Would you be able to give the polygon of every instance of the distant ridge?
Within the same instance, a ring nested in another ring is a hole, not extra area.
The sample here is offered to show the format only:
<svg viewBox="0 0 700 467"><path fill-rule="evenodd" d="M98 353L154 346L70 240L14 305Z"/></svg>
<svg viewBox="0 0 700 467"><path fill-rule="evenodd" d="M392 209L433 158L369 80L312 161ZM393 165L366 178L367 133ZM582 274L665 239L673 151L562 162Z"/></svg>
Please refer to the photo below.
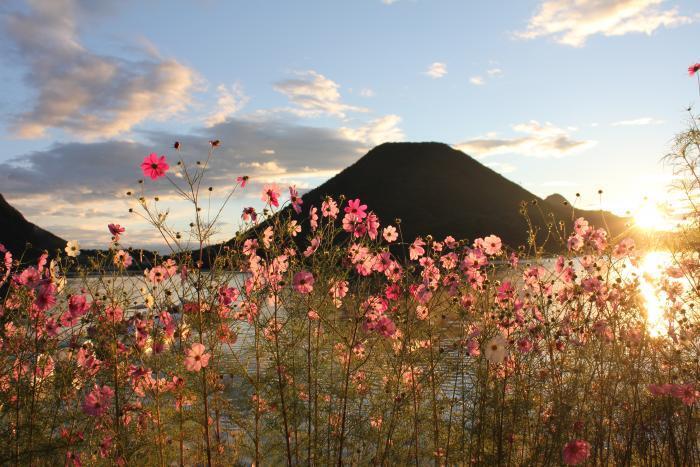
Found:
<svg viewBox="0 0 700 467"><path fill-rule="evenodd" d="M458 239L472 239L493 233L500 236L506 244L516 247L527 243L527 222L520 212L522 202L528 203L532 224L544 235L552 214L557 221L565 221L569 231L573 217L583 216L596 226L604 226L603 218L614 235L624 230L626 219L601 211L572 210L562 195L552 195L545 201L465 154L445 144L432 142L416 143L385 143L372 149L355 163L318 187L303 195L305 210L311 205L319 206L326 194L336 198L343 193L349 199L359 198L380 217L383 226L400 217L404 240L411 241L415 236L431 234L438 240L450 234ZM557 246L550 244L551 249L560 249L561 241Z"/></svg>
<svg viewBox="0 0 700 467"><path fill-rule="evenodd" d="M26 220L23 215L6 201L4 197L0 193L0 242L17 257L26 251L31 256L37 256L41 251L46 250L53 252L57 249L64 248L66 244L65 240L45 230ZM27 248L27 243L31 244L31 247Z"/></svg>

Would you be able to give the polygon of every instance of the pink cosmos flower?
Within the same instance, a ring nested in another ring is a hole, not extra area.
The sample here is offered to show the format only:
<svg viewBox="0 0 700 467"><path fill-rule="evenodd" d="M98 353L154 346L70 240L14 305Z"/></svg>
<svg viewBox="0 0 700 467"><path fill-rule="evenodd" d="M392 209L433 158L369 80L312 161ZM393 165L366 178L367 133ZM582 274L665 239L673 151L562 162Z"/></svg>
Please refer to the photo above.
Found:
<svg viewBox="0 0 700 467"><path fill-rule="evenodd" d="M397 330L395 323L388 317L383 314L376 322L374 326L374 330L384 337L389 338L393 337L396 334Z"/></svg>
<svg viewBox="0 0 700 467"><path fill-rule="evenodd" d="M318 222L319 218L318 214L318 210L316 207L312 206L309 211L310 225L312 231L315 231L318 227Z"/></svg>
<svg viewBox="0 0 700 467"><path fill-rule="evenodd" d="M338 216L339 210L336 202L332 198L328 198L322 203L322 207L321 209L323 217L329 217L334 219Z"/></svg>
<svg viewBox="0 0 700 467"><path fill-rule="evenodd" d="M307 312L307 317L311 320L319 320L319 316L317 312L315 310L311 309Z"/></svg>
<svg viewBox="0 0 700 467"><path fill-rule="evenodd" d="M616 258L620 258L629 254L632 254L635 249L635 241L631 238L625 238L616 245L613 251L613 256Z"/></svg>
<svg viewBox="0 0 700 467"><path fill-rule="evenodd" d="M301 271L296 273L293 279L293 285L296 291L302 294L307 294L313 292L314 277L310 272L306 271Z"/></svg>
<svg viewBox="0 0 700 467"><path fill-rule="evenodd" d="M46 311L56 303L56 299L55 295L56 291L56 286L51 283L41 285L38 289L38 292L34 302L34 306L37 310L42 311Z"/></svg>
<svg viewBox="0 0 700 467"><path fill-rule="evenodd" d="M299 196L298 192L295 186L289 186L290 198L291 203L294 210L297 214L301 214L301 205L303 204L303 200Z"/></svg>
<svg viewBox="0 0 700 467"><path fill-rule="evenodd" d="M696 63L692 65L688 68L688 70L689 76L693 77L692 76L700 71L700 63Z"/></svg>
<svg viewBox="0 0 700 467"><path fill-rule="evenodd" d="M165 175L165 172L169 169L169 165L167 164L165 156L163 154L159 159L157 153L152 153L145 158L141 166L144 176L149 177L154 180L155 180Z"/></svg>
<svg viewBox="0 0 700 467"><path fill-rule="evenodd" d="M378 235L378 230L380 225L378 216L375 213L371 212L367 216L364 224L366 228L368 235L372 240L376 239Z"/></svg>
<svg viewBox="0 0 700 467"><path fill-rule="evenodd" d="M590 228L589 223L585 218L581 217L580 217L575 220L574 225L574 230L578 235L585 236L588 231Z"/></svg>
<svg viewBox="0 0 700 467"><path fill-rule="evenodd" d="M578 465L585 461L590 455L590 444L584 440L579 439L577 440L573 440L567 443L564 448L562 454L563 460L566 465Z"/></svg>
<svg viewBox="0 0 700 467"><path fill-rule="evenodd" d="M131 255L127 252L123 250L118 250L115 254L113 261L114 265L118 267L128 268L132 265L133 259Z"/></svg>
<svg viewBox="0 0 700 467"><path fill-rule="evenodd" d="M96 384L93 389L85 398L82 404L82 409L86 414L97 417L105 413L110 407L114 392L109 386L102 386L101 388Z"/></svg>
<svg viewBox="0 0 700 467"><path fill-rule="evenodd" d="M274 236L274 232L272 228L268 226L264 231L262 237L263 244L265 248L270 248Z"/></svg>
<svg viewBox="0 0 700 467"><path fill-rule="evenodd" d="M409 255L411 260L415 260L424 255L426 250L422 247L426 244L419 236L409 247Z"/></svg>
<svg viewBox="0 0 700 467"><path fill-rule="evenodd" d="M247 176L241 176L237 177L236 181L240 184L241 188L244 188L246 185L249 179L249 176L245 175Z"/></svg>
<svg viewBox="0 0 700 467"><path fill-rule="evenodd" d="M257 214L254 208L252 207L246 207L248 208L244 208L241 216L242 220L246 222L250 220L252 220L252 222L257 222Z"/></svg>
<svg viewBox="0 0 700 467"><path fill-rule="evenodd" d="M577 234L573 234L568 238L567 245L569 250L572 251L576 251L580 250L583 246L584 245L584 241L583 237Z"/></svg>
<svg viewBox="0 0 700 467"><path fill-rule="evenodd" d="M186 357L184 361L185 368L189 371L195 372L199 372L202 368L206 367L211 356L209 353L205 353L206 348L203 344L195 343L186 351Z"/></svg>
<svg viewBox="0 0 700 467"><path fill-rule="evenodd" d="M118 224L108 224L108 228L111 234L114 238L115 243L119 240L121 234L125 232L125 228L121 226Z"/></svg>
<svg viewBox="0 0 700 467"><path fill-rule="evenodd" d="M89 307L86 297L83 295L72 295L69 299L69 311L72 316L76 317L80 317L84 315L87 311Z"/></svg>
<svg viewBox="0 0 700 467"><path fill-rule="evenodd" d="M275 184L267 184L269 185L264 185L263 190L261 197L261 200L274 207L279 207L279 200L280 192L279 187Z"/></svg>
<svg viewBox="0 0 700 467"><path fill-rule="evenodd" d="M318 237L314 237L311 242L309 246L307 248L303 253L304 257L308 257L312 255L312 254L316 252L320 245L320 238Z"/></svg>
<svg viewBox="0 0 700 467"><path fill-rule="evenodd" d="M531 351L533 347L532 341L530 339L526 338L521 338L523 339L518 340L517 345L519 351L523 353L527 353Z"/></svg>
<svg viewBox="0 0 700 467"><path fill-rule="evenodd" d="M676 385L672 387L671 393L672 395L682 401L685 405L689 406L693 405L696 400L700 397L700 391L697 391L692 383L688 383L686 384Z"/></svg>
<svg viewBox="0 0 700 467"><path fill-rule="evenodd" d="M158 284L164 281L168 276L168 271L164 267L160 266L156 266L151 269L146 269L143 274L154 284Z"/></svg>
<svg viewBox="0 0 700 467"><path fill-rule="evenodd" d="M348 201L348 205L344 208L344 212L353 216L353 218L357 220L361 220L365 218L367 214L366 213L367 205L360 203L362 202L358 199Z"/></svg>
<svg viewBox="0 0 700 467"><path fill-rule="evenodd" d="M487 255L496 255L501 252L502 242L500 238L494 235L489 236L484 238L483 241L484 250Z"/></svg>

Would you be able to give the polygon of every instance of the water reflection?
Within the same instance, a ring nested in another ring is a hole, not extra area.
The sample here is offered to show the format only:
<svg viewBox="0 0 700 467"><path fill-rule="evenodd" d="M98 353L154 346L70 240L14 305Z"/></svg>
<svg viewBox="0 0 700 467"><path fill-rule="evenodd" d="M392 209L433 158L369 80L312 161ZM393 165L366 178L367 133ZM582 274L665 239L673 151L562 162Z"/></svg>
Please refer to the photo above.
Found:
<svg viewBox="0 0 700 467"><path fill-rule="evenodd" d="M650 335L656 337L666 334L668 330L668 318L665 312L665 306L667 302L667 294L658 287L659 280L662 276L667 268L673 264L673 257L670 252L657 251L653 251L645 254L638 264L636 270L640 283L639 287L641 295L644 301L644 305L646 312L647 328Z"/></svg>

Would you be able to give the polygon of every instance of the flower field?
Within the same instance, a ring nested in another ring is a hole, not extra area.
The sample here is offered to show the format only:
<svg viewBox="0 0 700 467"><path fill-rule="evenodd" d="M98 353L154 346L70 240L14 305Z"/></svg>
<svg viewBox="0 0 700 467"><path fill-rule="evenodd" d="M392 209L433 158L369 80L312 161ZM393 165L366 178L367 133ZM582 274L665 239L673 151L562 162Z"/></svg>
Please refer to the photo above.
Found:
<svg viewBox="0 0 700 467"><path fill-rule="evenodd" d="M263 213L247 207L241 215L245 227L231 242L216 245L210 241L221 210L204 208L201 186L219 142L213 140L207 162L189 167L182 159L171 168L164 156L150 154L141 167L145 178L134 209L160 232L171 253L150 262L125 246L130 228L111 223L105 230L105 250L83 263L78 242L70 242L59 255L43 254L36 262L23 260L20 252L2 251L0 325L0 462L4 465L283 465L699 465L700 323L697 310L700 257L682 242L667 251L668 262L652 277L640 266L647 252L630 237L611 238L605 228L579 218L552 225L549 237L563 252L545 257L535 238L520 250L505 247L496 233L468 241L451 238L403 238L400 219L381 219L359 199L320 199L312 206L291 186L287 197L273 184L262 188ZM148 193L148 183L166 183L193 206L190 232L178 233ZM248 178L240 176L228 199L247 187Z"/></svg>

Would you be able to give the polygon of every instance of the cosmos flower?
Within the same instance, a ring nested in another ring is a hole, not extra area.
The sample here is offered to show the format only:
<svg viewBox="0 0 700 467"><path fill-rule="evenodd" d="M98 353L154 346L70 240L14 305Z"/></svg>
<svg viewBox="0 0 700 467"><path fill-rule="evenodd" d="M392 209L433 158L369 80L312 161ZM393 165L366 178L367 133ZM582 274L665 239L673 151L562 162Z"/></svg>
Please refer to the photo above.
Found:
<svg viewBox="0 0 700 467"><path fill-rule="evenodd" d="M153 180L155 180L165 175L165 172L170 168L166 161L166 158L163 154L159 159L157 153L152 153L144 159L141 165L144 176L149 177Z"/></svg>
<svg viewBox="0 0 700 467"><path fill-rule="evenodd" d="M108 228L111 234L114 238L115 243L116 241L117 243L119 239L121 234L125 232L125 228L121 226L118 224L108 224Z"/></svg>
<svg viewBox="0 0 700 467"><path fill-rule="evenodd" d="M303 200L299 196L298 192L295 186L289 186L290 198L291 203L294 210L297 214L300 214L302 209L301 206L303 204Z"/></svg>
<svg viewBox="0 0 700 467"><path fill-rule="evenodd" d="M241 219L246 222L252 220L252 222L257 222L257 214L254 208L255 207L246 207L245 209L244 207L241 217Z"/></svg>
<svg viewBox="0 0 700 467"><path fill-rule="evenodd" d="M113 259L114 265L118 267L127 268L131 266L133 262L132 256L127 252L123 250L118 250L115 254Z"/></svg>
<svg viewBox="0 0 700 467"><path fill-rule="evenodd" d="M366 213L367 205L360 203L362 202L358 199L348 201L348 205L344 208L344 212L354 217L352 218L358 221L364 219L367 215Z"/></svg>
<svg viewBox="0 0 700 467"><path fill-rule="evenodd" d="M423 247L426 243L419 237L414 240L414 241L409 248L409 256L411 260L415 260L424 255L425 254L425 250Z"/></svg>
<svg viewBox="0 0 700 467"><path fill-rule="evenodd" d="M578 465L585 461L590 455L590 444L584 440L579 439L577 440L573 440L567 443L564 448L562 454L563 460L566 465Z"/></svg>
<svg viewBox="0 0 700 467"><path fill-rule="evenodd" d="M264 185L263 190L261 197L261 200L274 207L279 207L279 200L280 192L279 187L275 184L267 184L269 185Z"/></svg>
<svg viewBox="0 0 700 467"><path fill-rule="evenodd" d="M82 408L85 413L92 416L99 416L106 412L110 407L114 392L109 386L104 386L100 387L96 384L93 389L85 398L82 404Z"/></svg>
<svg viewBox="0 0 700 467"><path fill-rule="evenodd" d="M204 345L199 343L194 343L186 352L186 357L184 361L185 368L189 371L198 372L203 368L207 366L211 355L205 352L206 349Z"/></svg>
<svg viewBox="0 0 700 467"><path fill-rule="evenodd" d="M301 271L296 273L293 279L293 285L296 291L302 294L307 294L313 292L314 277L310 272L306 271Z"/></svg>
<svg viewBox="0 0 700 467"><path fill-rule="evenodd" d="M688 69L688 73L691 77L700 71L700 63L694 63L696 64L692 64Z"/></svg>
<svg viewBox="0 0 700 467"><path fill-rule="evenodd" d="M73 241L68 241L66 246L65 249L67 255L71 257L76 257L81 254L80 253L80 246L77 240L71 240Z"/></svg>
<svg viewBox="0 0 700 467"><path fill-rule="evenodd" d="M328 198L322 203L322 207L321 209L323 217L329 217L335 219L339 213L339 209L336 202L332 198Z"/></svg>
<svg viewBox="0 0 700 467"><path fill-rule="evenodd" d="M489 341L486 345L484 352L485 357L490 363L497 364L501 363L505 359L506 353L506 346L507 342L504 336L499 333Z"/></svg>
<svg viewBox="0 0 700 467"><path fill-rule="evenodd" d="M483 241L484 250L487 255L496 255L500 253L502 246L502 242L499 237L494 235L489 236L484 238Z"/></svg>

